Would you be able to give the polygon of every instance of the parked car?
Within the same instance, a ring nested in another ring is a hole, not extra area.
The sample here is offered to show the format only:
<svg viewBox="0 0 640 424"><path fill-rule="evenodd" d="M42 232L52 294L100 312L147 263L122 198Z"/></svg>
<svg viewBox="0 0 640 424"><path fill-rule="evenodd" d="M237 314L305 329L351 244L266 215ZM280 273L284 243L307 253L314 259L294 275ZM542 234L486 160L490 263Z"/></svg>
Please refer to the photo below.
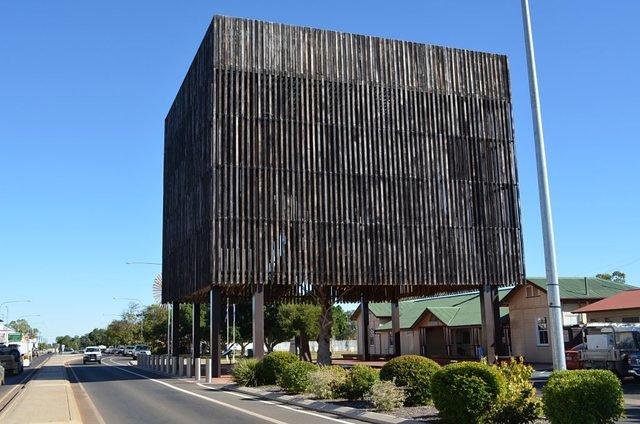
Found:
<svg viewBox="0 0 640 424"><path fill-rule="evenodd" d="M88 362L94 362L101 363L102 353L99 347L97 346L89 346L84 349L83 354L83 364L86 364Z"/></svg>
<svg viewBox="0 0 640 424"><path fill-rule="evenodd" d="M132 356L133 354L133 350L135 347L135 345L129 345L124 348L123 356Z"/></svg>
<svg viewBox="0 0 640 424"><path fill-rule="evenodd" d="M24 369L23 357L18 349L14 347L8 346L0 347L0 364L6 372L16 375L22 373Z"/></svg>
<svg viewBox="0 0 640 424"><path fill-rule="evenodd" d="M114 354L121 355L125 354L124 353L124 346L120 345L121 346L117 346L114 350Z"/></svg>
<svg viewBox="0 0 640 424"><path fill-rule="evenodd" d="M133 350L132 355L133 359L137 359L140 354L151 355L151 353L149 347L145 345L136 345Z"/></svg>

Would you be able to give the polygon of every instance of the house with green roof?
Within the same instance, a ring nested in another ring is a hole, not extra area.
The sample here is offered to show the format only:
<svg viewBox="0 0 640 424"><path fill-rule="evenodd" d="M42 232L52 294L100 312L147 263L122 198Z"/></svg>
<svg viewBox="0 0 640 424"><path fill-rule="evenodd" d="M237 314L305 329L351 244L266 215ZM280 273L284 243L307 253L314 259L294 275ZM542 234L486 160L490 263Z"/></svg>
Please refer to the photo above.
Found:
<svg viewBox="0 0 640 424"><path fill-rule="evenodd" d="M482 327L479 292L468 292L399 302L400 334L401 354L417 354L434 358L459 359L477 358L481 353ZM369 303L369 333L365 339L362 329L364 328L360 307L353 313L352 320L358 321L358 352L364 352L364 342L369 343L369 353L375 357L388 357L393 355L395 351L392 333L392 318L391 303ZM508 308L500 308L501 320L506 324L508 320ZM499 299L504 298L512 288L499 289Z"/></svg>
<svg viewBox="0 0 640 424"><path fill-rule="evenodd" d="M482 325L479 292L467 292L399 302L400 342L402 354L417 354L443 360L477 358L482 354L480 347L482 343ZM500 313L504 336L503 340L509 353L515 356L523 356L528 362L551 362L551 357L547 329L548 309L546 293L546 280L542 278L528 278L525 284L517 287L499 289ZM579 324L586 322L586 316L572 313L576 309L625 290L634 290L638 287L589 277L559 278L565 328L565 340L570 344L573 329ZM358 352L364 352L364 343L369 343L369 353L375 357L390 357L395 353L392 331L392 303L369 303L369 334L364 334L364 322L360 306L353 314L351 319L358 322Z"/></svg>
<svg viewBox="0 0 640 424"><path fill-rule="evenodd" d="M509 315L512 355L523 356L528 362L545 363L550 363L552 360L548 329L548 308L547 287L546 278L527 278L526 283L511 290L501 301L501 307L508 307ZM576 344L574 338L579 331L578 325L588 322L586 315L573 312L587 305L621 292L639 289L635 286L591 277L573 277L571 278L559 278L560 293L563 316L563 335L566 349Z"/></svg>

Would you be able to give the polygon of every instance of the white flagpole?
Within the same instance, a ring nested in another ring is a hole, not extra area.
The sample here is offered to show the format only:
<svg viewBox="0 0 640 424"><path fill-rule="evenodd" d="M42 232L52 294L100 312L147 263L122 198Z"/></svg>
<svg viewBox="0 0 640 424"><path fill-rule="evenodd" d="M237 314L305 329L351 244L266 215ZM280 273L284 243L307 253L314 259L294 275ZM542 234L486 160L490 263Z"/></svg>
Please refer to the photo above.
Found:
<svg viewBox="0 0 640 424"><path fill-rule="evenodd" d="M549 313L549 321L548 325L551 348L552 352L553 366L555 370L562 370L566 369L565 353L563 337L563 320L557 273L555 245L546 159L538 86L534 48L531 24L529 4L529 0L522 0L522 10L529 77L532 115L534 126L540 206L542 223L546 270Z"/></svg>

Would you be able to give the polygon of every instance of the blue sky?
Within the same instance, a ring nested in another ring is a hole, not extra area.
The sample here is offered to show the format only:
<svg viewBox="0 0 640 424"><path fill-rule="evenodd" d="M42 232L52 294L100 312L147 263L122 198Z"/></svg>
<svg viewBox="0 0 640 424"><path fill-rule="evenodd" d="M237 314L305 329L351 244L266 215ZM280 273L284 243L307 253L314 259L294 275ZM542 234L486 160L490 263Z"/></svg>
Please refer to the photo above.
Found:
<svg viewBox="0 0 640 424"><path fill-rule="evenodd" d="M161 261L161 236L163 120L213 14L233 15L506 54L510 60L527 272L530 276L544 273L532 131L519 1L440 0L395 2L384 1L260 2L114 0L107 2L33 0L1 3L0 17L0 296L5 300L28 298L31 303L9 305L11 318L32 313L47 336L83 333L105 324L126 306L126 301L113 301L113 297L133 297L150 304L152 280L160 267L124 265L126 261ZM627 272L630 282L640 282L638 167L640 123L639 114L640 34L637 30L640 3L633 1L605 2L593 0L557 2L533 1L532 8L557 244L559 273L564 276L589 275L618 268Z"/></svg>

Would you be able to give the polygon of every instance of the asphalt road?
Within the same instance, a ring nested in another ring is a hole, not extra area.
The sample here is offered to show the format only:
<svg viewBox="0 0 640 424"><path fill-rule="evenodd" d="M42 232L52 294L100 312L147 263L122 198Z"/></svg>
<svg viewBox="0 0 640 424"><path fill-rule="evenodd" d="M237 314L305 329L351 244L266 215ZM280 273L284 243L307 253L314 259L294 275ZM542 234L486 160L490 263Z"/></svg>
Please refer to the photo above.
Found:
<svg viewBox="0 0 640 424"><path fill-rule="evenodd" d="M27 380L32 374L35 370L37 366L48 358L51 354L45 354L38 357L34 358L29 367L24 367L24 372L18 375L5 375L5 385L0 386L0 400L10 391L17 385Z"/></svg>
<svg viewBox="0 0 640 424"><path fill-rule="evenodd" d="M70 364L68 371L73 384L77 380L95 408L81 404L81 411L96 410L99 417L85 417L85 422L126 423L204 423L245 424L253 423L292 424L352 424L360 422L330 415L303 410L290 406L263 400L233 392L223 391L211 385L198 384L180 379L165 378L154 373L128 365L128 359L117 357L105 357L102 364L90 364L84 365L80 362Z"/></svg>

